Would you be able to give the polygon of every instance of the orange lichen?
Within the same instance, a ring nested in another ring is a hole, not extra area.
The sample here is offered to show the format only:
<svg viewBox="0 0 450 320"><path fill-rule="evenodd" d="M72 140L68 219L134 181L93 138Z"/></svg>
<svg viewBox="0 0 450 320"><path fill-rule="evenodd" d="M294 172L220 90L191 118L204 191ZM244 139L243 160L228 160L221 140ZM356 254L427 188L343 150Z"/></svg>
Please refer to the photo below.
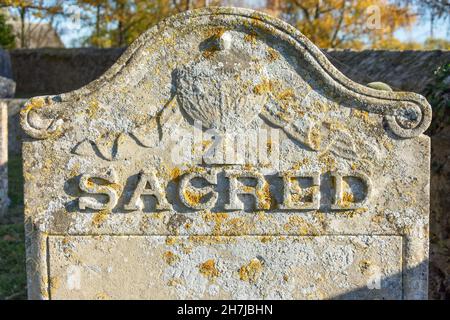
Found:
<svg viewBox="0 0 450 320"><path fill-rule="evenodd" d="M271 236L262 236L260 239L261 242L263 243L267 243L273 240L273 237Z"/></svg>
<svg viewBox="0 0 450 320"><path fill-rule="evenodd" d="M181 176L181 172L180 168L176 167L174 168L170 171L169 175L172 180L176 180Z"/></svg>
<svg viewBox="0 0 450 320"><path fill-rule="evenodd" d="M257 190L256 193L257 196L263 209L269 209L275 205L274 200L271 195L269 183L265 182L263 187L262 190Z"/></svg>
<svg viewBox="0 0 450 320"><path fill-rule="evenodd" d="M254 44L256 44L257 34L253 31L249 33L244 36L244 40L247 42Z"/></svg>
<svg viewBox="0 0 450 320"><path fill-rule="evenodd" d="M100 106L98 102L99 101L93 100L89 103L89 106L87 110L86 111L89 118L93 118L97 113L100 107Z"/></svg>
<svg viewBox="0 0 450 320"><path fill-rule="evenodd" d="M248 234L250 230L250 225L247 223L241 218L233 218L226 222L226 224L227 228L223 235L232 236L236 236L241 235Z"/></svg>
<svg viewBox="0 0 450 320"><path fill-rule="evenodd" d="M92 220L92 225L96 227L98 227L102 225L107 219L110 212L109 210L101 210L95 214Z"/></svg>
<svg viewBox="0 0 450 320"><path fill-rule="evenodd" d="M277 98L281 100L289 100L295 98L295 94L293 90L294 89L288 89L284 90L277 95Z"/></svg>
<svg viewBox="0 0 450 320"><path fill-rule="evenodd" d="M203 218L205 222L214 222L214 227L212 232L214 235L218 235L222 233L222 227L224 222L228 217L228 213L215 213L207 212L203 214Z"/></svg>
<svg viewBox="0 0 450 320"><path fill-rule="evenodd" d="M310 133L310 142L312 146L315 150L319 150L321 145L321 135L320 128L316 127L313 127Z"/></svg>
<svg viewBox="0 0 450 320"><path fill-rule="evenodd" d="M199 272L210 280L214 280L215 278L219 276L219 272L217 268L216 269L215 261L212 259L210 259L204 262L199 265Z"/></svg>
<svg viewBox="0 0 450 320"><path fill-rule="evenodd" d="M173 245L177 242L177 238L176 237L168 236L165 241L166 244L169 245Z"/></svg>
<svg viewBox="0 0 450 320"><path fill-rule="evenodd" d="M301 217L295 216L291 216L288 221L289 222L284 225L284 230L288 232L292 231L297 234L302 235L316 235L320 234L320 230L316 227Z"/></svg>
<svg viewBox="0 0 450 320"><path fill-rule="evenodd" d="M179 256L170 251L166 251L163 255L163 257L165 261L168 265L172 265L179 261Z"/></svg>
<svg viewBox="0 0 450 320"><path fill-rule="evenodd" d="M353 194L346 192L344 192L343 195L343 202L352 203L354 202L354 198Z"/></svg>
<svg viewBox="0 0 450 320"><path fill-rule="evenodd" d="M187 189L183 191L183 195L185 199L191 206L195 206L201 203L201 198L202 200L203 194L201 193L192 191L192 190Z"/></svg>
<svg viewBox="0 0 450 320"><path fill-rule="evenodd" d="M319 161L322 166L322 172L329 171L335 171L337 166L336 159L327 152L324 153L322 153L318 158Z"/></svg>
<svg viewBox="0 0 450 320"><path fill-rule="evenodd" d="M262 273L263 267L263 266L260 260L256 258L254 258L247 264L243 266L239 269L239 274L240 280L245 281L252 283L254 283L258 280Z"/></svg>
<svg viewBox="0 0 450 320"><path fill-rule="evenodd" d="M261 83L257 85L253 88L253 93L259 95L265 94L271 91L272 91L272 82L268 80L263 80L262 83Z"/></svg>
<svg viewBox="0 0 450 320"><path fill-rule="evenodd" d="M271 63L272 62L276 60L279 59L280 55L277 51L272 48L268 48L267 53L268 59Z"/></svg>
<svg viewBox="0 0 450 320"><path fill-rule="evenodd" d="M310 163L310 159L309 158L305 158L300 161L299 161L292 166L292 170L297 170L306 165Z"/></svg>
<svg viewBox="0 0 450 320"><path fill-rule="evenodd" d="M51 290L56 290L60 287L60 283L59 278L55 277L50 277L50 286Z"/></svg>

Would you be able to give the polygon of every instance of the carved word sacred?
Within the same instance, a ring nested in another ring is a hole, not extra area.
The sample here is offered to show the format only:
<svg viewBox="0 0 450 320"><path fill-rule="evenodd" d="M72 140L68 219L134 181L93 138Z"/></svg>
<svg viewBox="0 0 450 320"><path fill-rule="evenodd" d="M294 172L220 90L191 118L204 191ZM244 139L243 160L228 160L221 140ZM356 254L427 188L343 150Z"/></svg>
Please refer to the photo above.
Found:
<svg viewBox="0 0 450 320"><path fill-rule="evenodd" d="M225 190L228 201L221 210L244 210L244 202L239 200L239 195L249 195L253 197L255 210L279 209L284 210L311 210L320 208L321 192L321 173L305 173L298 171L287 171L277 175L282 181L281 191L271 186L260 172L253 170L226 169L221 172L227 180L228 190ZM364 173L356 172L345 175L333 172L328 174L331 182L327 184L325 194L333 194L330 204L330 210L350 210L362 208L368 201L371 190L370 180ZM208 173L203 170L191 172L183 175L179 180L177 193L180 201L188 208L196 210L214 209L219 195L216 189L219 177L218 170L214 169ZM79 209L110 210L115 208L120 197L117 176L111 169L107 174L94 176L86 174L82 175L79 184L80 189L89 194L105 195L108 201L102 202L88 196L79 197ZM153 171L141 171L137 182L128 200L124 206L124 210L129 211L144 210L143 196L153 196L156 202L155 210L173 210L166 198L164 186ZM281 202L273 205L275 199L270 195L273 193L281 195ZM196 187L192 184L193 180L200 180L206 186ZM243 184L242 180L247 180L247 184ZM358 192L352 192L358 188Z"/></svg>

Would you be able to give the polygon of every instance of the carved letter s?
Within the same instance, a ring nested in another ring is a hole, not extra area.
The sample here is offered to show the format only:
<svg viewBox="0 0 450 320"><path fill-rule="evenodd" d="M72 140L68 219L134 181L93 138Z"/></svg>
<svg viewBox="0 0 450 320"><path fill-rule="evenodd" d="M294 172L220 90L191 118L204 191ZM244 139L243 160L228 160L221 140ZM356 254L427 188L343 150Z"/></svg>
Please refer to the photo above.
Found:
<svg viewBox="0 0 450 320"><path fill-rule="evenodd" d="M91 194L102 194L108 196L108 200L105 204L99 201L92 197L83 197L85 196L79 198L79 206L81 210L88 208L96 210L112 210L117 204L119 196L117 191L118 187L117 180L117 176L113 169L109 169L105 174L95 174L97 175L83 174L81 177L79 185L80 189L85 192ZM93 181L95 179L100 180L105 183L98 184Z"/></svg>

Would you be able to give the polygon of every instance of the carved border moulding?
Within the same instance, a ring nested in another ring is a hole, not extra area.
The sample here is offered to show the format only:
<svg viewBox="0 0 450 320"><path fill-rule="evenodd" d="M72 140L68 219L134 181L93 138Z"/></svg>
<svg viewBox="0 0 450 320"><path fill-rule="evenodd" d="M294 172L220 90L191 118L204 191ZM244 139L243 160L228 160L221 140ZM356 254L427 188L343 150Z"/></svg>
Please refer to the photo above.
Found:
<svg viewBox="0 0 450 320"><path fill-rule="evenodd" d="M298 50L298 59L304 59L321 76L322 80L333 86L340 95L347 96L364 103L363 109L369 112L384 115L386 122L393 133L402 138L410 138L422 134L428 127L431 121L432 112L429 104L423 96L410 92L397 92L377 90L362 85L352 81L335 68L318 48L297 29L282 21L265 14L246 9L226 8L205 8L183 13L167 19L160 25L149 30L136 40L110 69L103 76L81 89L68 93L50 97L42 97L34 98L27 102L21 111L21 121L24 131L30 136L37 139L44 139L56 136L64 131L70 118L69 114L63 115L57 109L60 102L75 102L99 89L106 83L111 80L126 69L129 62L139 56L147 43L152 43L157 37L162 28L175 28L180 25L180 20L195 25L196 18L210 15L211 23L224 17L231 16L243 23L252 22L252 28L258 27L266 29L281 39L289 42Z"/></svg>

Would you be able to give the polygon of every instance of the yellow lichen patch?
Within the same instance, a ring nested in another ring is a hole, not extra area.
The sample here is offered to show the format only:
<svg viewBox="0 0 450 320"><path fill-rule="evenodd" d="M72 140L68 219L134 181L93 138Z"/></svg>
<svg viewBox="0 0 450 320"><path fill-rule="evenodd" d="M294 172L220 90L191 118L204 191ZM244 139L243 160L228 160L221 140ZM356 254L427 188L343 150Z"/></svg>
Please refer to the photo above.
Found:
<svg viewBox="0 0 450 320"><path fill-rule="evenodd" d="M167 251L163 253L163 258L168 265L172 265L179 261L179 256L170 251Z"/></svg>
<svg viewBox="0 0 450 320"><path fill-rule="evenodd" d="M373 222L379 224L382 222L383 218L384 218L382 214L377 214L373 216L371 220Z"/></svg>
<svg viewBox="0 0 450 320"><path fill-rule="evenodd" d="M56 290L60 287L60 283L59 278L55 277L50 277L50 287L52 291Z"/></svg>
<svg viewBox="0 0 450 320"><path fill-rule="evenodd" d="M321 133L320 128L316 126L311 129L309 136L309 141L313 149L318 150L320 149L321 143Z"/></svg>
<svg viewBox="0 0 450 320"><path fill-rule="evenodd" d="M176 167L174 168L170 171L169 175L172 180L176 180L181 176L181 172L180 168Z"/></svg>
<svg viewBox="0 0 450 320"><path fill-rule="evenodd" d="M348 218L352 218L363 213L367 211L367 209L365 208L358 208L360 209L350 210L344 211L340 213L339 214ZM340 205L343 207L349 206L348 203L344 203L346 204Z"/></svg>
<svg viewBox="0 0 450 320"><path fill-rule="evenodd" d="M359 268L362 274L366 274L369 270L371 265L371 262L366 260L361 260L359 264Z"/></svg>
<svg viewBox="0 0 450 320"><path fill-rule="evenodd" d="M72 168L69 174L69 177L72 178L80 174L80 164L78 163L76 163Z"/></svg>
<svg viewBox="0 0 450 320"><path fill-rule="evenodd" d="M282 91L277 95L277 98L280 100L291 100L295 98L295 94L293 89L287 89Z"/></svg>
<svg viewBox="0 0 450 320"><path fill-rule="evenodd" d="M183 195L188 204L195 207L196 206L201 203L201 200L203 196L203 194L199 192L195 192L191 190L187 189L186 188L183 192Z"/></svg>
<svg viewBox="0 0 450 320"><path fill-rule="evenodd" d="M222 212L212 213L208 211L202 215L202 216L205 222L210 222L221 223L226 219L229 217L228 213Z"/></svg>
<svg viewBox="0 0 450 320"><path fill-rule="evenodd" d="M327 152L324 153L322 153L318 158L319 161L322 166L322 172L329 171L335 171L337 166L336 159Z"/></svg>
<svg viewBox="0 0 450 320"><path fill-rule="evenodd" d="M160 220L164 218L164 213L162 212L155 212L157 213L152 213L151 216L153 219L157 219Z"/></svg>
<svg viewBox="0 0 450 320"><path fill-rule="evenodd" d="M239 274L240 280L245 281L252 283L254 283L258 280L261 275L263 270L263 266L260 260L256 258L254 258L247 264L243 266L239 269Z"/></svg>
<svg viewBox="0 0 450 320"><path fill-rule="evenodd" d="M273 237L271 236L262 236L261 238L260 236L260 241L263 243L267 243L273 240Z"/></svg>
<svg viewBox="0 0 450 320"><path fill-rule="evenodd" d="M202 55L205 59L209 59L213 57L217 52L218 50L213 47L211 47L203 51Z"/></svg>
<svg viewBox="0 0 450 320"><path fill-rule="evenodd" d="M215 236L221 234L224 221L229 217L228 213L215 213L207 212L203 214L203 218L205 222L214 222L214 227L212 232Z"/></svg>
<svg viewBox="0 0 450 320"><path fill-rule="evenodd" d="M310 163L310 159L309 158L306 158L302 159L303 160L297 162L292 166L292 170L298 170L304 166Z"/></svg>
<svg viewBox="0 0 450 320"><path fill-rule="evenodd" d="M271 62L272 62L279 59L280 58L280 54L275 50L272 48L268 48L267 53L267 59Z"/></svg>
<svg viewBox="0 0 450 320"><path fill-rule="evenodd" d="M208 38L219 39L226 31L226 29L222 27L217 27L219 28L210 28L205 30L205 36Z"/></svg>
<svg viewBox="0 0 450 320"><path fill-rule="evenodd" d="M99 293L97 293L95 299L98 300L110 300L111 298L107 293L101 292Z"/></svg>
<svg viewBox="0 0 450 320"><path fill-rule="evenodd" d="M267 210L276 205L275 200L271 195L269 183L265 182L263 187L262 190L257 190L256 195L257 196L259 201L262 208Z"/></svg>
<svg viewBox="0 0 450 320"><path fill-rule="evenodd" d="M252 44L256 44L257 36L257 34L253 31L249 33L244 36L244 40L247 42L251 43Z"/></svg>
<svg viewBox="0 0 450 320"><path fill-rule="evenodd" d="M233 237L223 236L189 236L188 240L193 243L198 245L199 244L203 245L216 244L224 244L235 243L236 241Z"/></svg>
<svg viewBox="0 0 450 320"><path fill-rule="evenodd" d="M241 218L233 218L226 222L226 226L227 228L224 234L230 236L236 236L240 235L249 234L250 228L251 226L247 223ZM217 232L214 233L217 234Z"/></svg>
<svg viewBox="0 0 450 320"><path fill-rule="evenodd" d="M343 195L343 202L352 203L354 202L354 195L350 193L346 192L344 192Z"/></svg>
<svg viewBox="0 0 450 320"><path fill-rule="evenodd" d="M203 152L206 152L213 142L212 140L205 140L203 141L202 142L202 148Z"/></svg>
<svg viewBox="0 0 450 320"><path fill-rule="evenodd" d="M96 213L95 214L92 220L92 224L93 226L98 227L102 225L107 219L110 213L110 211L108 210L102 210Z"/></svg>
<svg viewBox="0 0 450 320"><path fill-rule="evenodd" d="M167 236L165 241L166 245L172 245L176 244L177 240L177 237L169 236Z"/></svg>
<svg viewBox="0 0 450 320"><path fill-rule="evenodd" d="M389 151L391 151L392 150L394 146L392 142L390 140L384 139L383 140L383 146Z"/></svg>
<svg viewBox="0 0 450 320"><path fill-rule="evenodd" d="M121 189L122 189L121 185L116 183L109 183L104 186L107 186L113 189L119 193L119 194L121 193Z"/></svg>
<svg viewBox="0 0 450 320"><path fill-rule="evenodd" d="M32 110L33 109L37 108L41 108L46 105L45 99L40 97L35 97L37 98L33 98L26 103L24 107L21 111L21 113L25 114Z"/></svg>
<svg viewBox="0 0 450 320"><path fill-rule="evenodd" d="M98 102L99 101L93 100L89 103L88 110L87 108L86 112L89 118L94 118L97 113L100 107L100 106Z"/></svg>
<svg viewBox="0 0 450 320"><path fill-rule="evenodd" d="M316 235L320 234L320 230L316 227L301 217L295 216L290 216L288 222L283 227L285 231L290 232L295 232L296 234L303 235Z"/></svg>
<svg viewBox="0 0 450 320"><path fill-rule="evenodd" d="M269 138L266 144L267 148L267 154L271 154L272 152L272 142Z"/></svg>
<svg viewBox="0 0 450 320"><path fill-rule="evenodd" d="M253 89L253 93L258 95L262 95L272 91L272 82L269 80L264 79L260 84L256 85Z"/></svg>
<svg viewBox="0 0 450 320"><path fill-rule="evenodd" d="M312 202L313 200L313 195L318 192L318 186L313 186L306 189L300 189L299 187L297 188L301 190L296 191L296 193L291 194L291 199L294 204L301 204L307 202Z"/></svg>
<svg viewBox="0 0 450 320"><path fill-rule="evenodd" d="M210 259L204 262L199 265L199 272L210 280L214 280L215 278L219 276L219 272L217 268L216 269L215 261L212 259Z"/></svg>
<svg viewBox="0 0 450 320"><path fill-rule="evenodd" d="M363 122L370 125L375 123L375 120L370 118L369 112L364 110L360 110L355 108L356 109L352 109L352 115L358 118L363 120Z"/></svg>
<svg viewBox="0 0 450 320"><path fill-rule="evenodd" d="M257 218L259 221L263 221L267 219L267 216L265 212L263 211L257 211L256 214Z"/></svg>

